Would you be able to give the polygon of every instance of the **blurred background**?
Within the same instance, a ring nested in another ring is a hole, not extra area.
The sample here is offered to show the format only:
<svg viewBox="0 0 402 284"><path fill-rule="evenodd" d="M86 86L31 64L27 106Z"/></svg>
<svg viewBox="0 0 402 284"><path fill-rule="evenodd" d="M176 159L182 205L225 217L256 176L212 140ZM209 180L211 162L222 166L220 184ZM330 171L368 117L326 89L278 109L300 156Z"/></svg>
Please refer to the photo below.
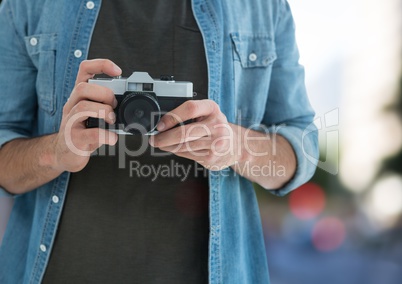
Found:
<svg viewBox="0 0 402 284"><path fill-rule="evenodd" d="M375 1L371 0L346 0L330 1L308 0L301 1L289 0L296 22L297 35L301 56L301 63L306 67L306 82L312 104L317 113L316 124L320 130L321 159L316 174L310 182L286 197L276 197L257 187L270 271L273 284L307 283L312 284L350 284L398 284L402 282L402 70L402 0ZM10 199L0 197L0 243L12 204Z"/></svg>
<svg viewBox="0 0 402 284"><path fill-rule="evenodd" d="M321 284L361 284L402 284L402 94L402 0L377 1L371 0L343 0L331 1L305 0L301 1L289 0L296 22L297 37L301 55L301 63L306 67L306 82L311 102L317 113L315 122L320 130L321 159L316 174L310 182L284 198L275 197L257 187L264 231L272 284L294 284L298 283Z"/></svg>

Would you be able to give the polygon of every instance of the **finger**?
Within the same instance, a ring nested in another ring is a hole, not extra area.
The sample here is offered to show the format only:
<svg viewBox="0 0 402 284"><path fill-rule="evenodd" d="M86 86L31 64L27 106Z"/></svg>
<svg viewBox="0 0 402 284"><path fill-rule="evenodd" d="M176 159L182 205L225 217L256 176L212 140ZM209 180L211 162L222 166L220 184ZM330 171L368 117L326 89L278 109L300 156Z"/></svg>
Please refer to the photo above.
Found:
<svg viewBox="0 0 402 284"><path fill-rule="evenodd" d="M65 138L66 144L70 151L75 154L81 156L88 156L92 152L99 148L100 146L105 144L113 146L117 143L118 138L117 134L104 129L94 128L92 129L84 129L72 131L65 131Z"/></svg>
<svg viewBox="0 0 402 284"><path fill-rule="evenodd" d="M75 141L73 144L75 148L69 150L73 152L77 152L73 150L88 151L92 152L94 151L103 145L110 145L112 146L116 144L118 139L118 135L117 134L107 130L98 128L94 128L90 129L84 129L80 131L75 133L75 138L72 134L71 141Z"/></svg>
<svg viewBox="0 0 402 284"><path fill-rule="evenodd" d="M205 164L205 161L211 159L209 158L210 152L207 150L202 150L200 151L187 152L183 152L173 153L177 156L192 160L202 165Z"/></svg>
<svg viewBox="0 0 402 284"><path fill-rule="evenodd" d="M94 59L92 60L84 60L80 65L76 80L76 85L82 82L86 82L90 79L96 74L105 74L111 76L117 76L121 75L122 71L117 65L110 60L106 59Z"/></svg>
<svg viewBox="0 0 402 284"><path fill-rule="evenodd" d="M197 152L203 150L210 150L211 148L211 138L209 137L204 137L194 141L183 143L176 145L165 147L160 148L160 150L173 153L179 153L188 152L192 153L193 152Z"/></svg>
<svg viewBox="0 0 402 284"><path fill-rule="evenodd" d="M157 126L157 131L165 131L172 128L176 125L183 122L188 120L210 115L215 112L219 111L218 105L214 101L206 99L208 100L202 100L194 101L196 100L187 101L175 109L168 113L163 116Z"/></svg>
<svg viewBox="0 0 402 284"><path fill-rule="evenodd" d="M159 148L173 146L182 143L197 140L203 137L207 137L212 135L211 131L205 123L197 122L199 123L193 123L175 128L168 131L162 132L156 135L151 137L149 141L151 146Z"/></svg>
<svg viewBox="0 0 402 284"><path fill-rule="evenodd" d="M69 123L82 122L86 120L90 117L103 119L110 124L114 124L116 120L116 116L112 107L108 105L90 101L81 101L74 106L69 115Z"/></svg>
<svg viewBox="0 0 402 284"><path fill-rule="evenodd" d="M83 83L79 83L74 89L70 97L66 103L63 109L64 113L69 113L73 107L81 101L86 100L98 102L112 106L114 109L117 105L117 101L113 92L113 91L106 87L101 86L93 84Z"/></svg>
<svg viewBox="0 0 402 284"><path fill-rule="evenodd" d="M103 145L108 145L112 146L116 144L118 139L118 135L115 133L104 129L98 128L95 128L91 129L85 129L84 132L87 132L86 137L88 137L89 146L90 151L94 151Z"/></svg>

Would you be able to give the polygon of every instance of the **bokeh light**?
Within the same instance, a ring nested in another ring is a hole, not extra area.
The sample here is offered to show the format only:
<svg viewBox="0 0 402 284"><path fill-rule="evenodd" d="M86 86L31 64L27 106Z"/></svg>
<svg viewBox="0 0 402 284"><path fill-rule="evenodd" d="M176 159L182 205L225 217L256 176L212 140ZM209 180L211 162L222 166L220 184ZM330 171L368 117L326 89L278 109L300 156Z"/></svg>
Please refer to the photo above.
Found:
<svg viewBox="0 0 402 284"><path fill-rule="evenodd" d="M329 252L338 249L343 243L345 239L346 234L346 230L344 224L340 219L332 217L324 218L317 222L313 229L312 234L312 239L314 247L318 250L324 252Z"/></svg>
<svg viewBox="0 0 402 284"><path fill-rule="evenodd" d="M377 181L372 188L367 197L365 201L365 209L367 214L375 223L378 227L382 228L386 228L394 225L402 214L402 177L397 175L389 175Z"/></svg>
<svg viewBox="0 0 402 284"><path fill-rule="evenodd" d="M344 148L340 170L342 180L347 187L353 192L359 193L365 191L374 180L381 167L382 160L387 157L397 154L401 147L402 143L402 129L399 117L395 114L389 113L385 113L381 110L376 114L366 118L367 123L361 124L353 129L354 137L343 138L348 141L347 147ZM386 106L384 102L372 102L382 108Z"/></svg>
<svg viewBox="0 0 402 284"><path fill-rule="evenodd" d="M326 200L324 192L319 185L311 182L302 186L298 189L292 192L289 197L289 203L290 209L294 216L301 220L307 220L312 219L318 216L323 210L325 206Z"/></svg>

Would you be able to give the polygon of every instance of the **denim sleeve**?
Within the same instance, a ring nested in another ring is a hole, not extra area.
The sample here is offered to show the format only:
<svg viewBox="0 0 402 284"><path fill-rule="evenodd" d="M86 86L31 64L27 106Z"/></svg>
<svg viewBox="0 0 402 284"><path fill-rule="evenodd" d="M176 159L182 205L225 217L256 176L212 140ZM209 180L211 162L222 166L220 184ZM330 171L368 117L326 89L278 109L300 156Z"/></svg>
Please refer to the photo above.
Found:
<svg viewBox="0 0 402 284"><path fill-rule="evenodd" d="M309 102L305 87L304 68L298 63L299 59L299 53L295 38L295 29L293 19L289 5L286 0L280 0L281 4L279 11L279 16L275 33L275 42L277 58L273 65L271 83L263 123L269 126L270 133L275 133L284 137L292 146L297 159L297 169L295 175L283 188L273 191L274 195L283 196L309 180L314 174L318 160L318 136L317 129L313 123L315 114Z"/></svg>
<svg viewBox="0 0 402 284"><path fill-rule="evenodd" d="M23 34L16 29L15 13L10 6L10 1L5 0L0 7L0 106L0 148L6 143L14 139L19 138L30 137L32 133L33 122L35 118L37 103L35 88L36 76L36 70L32 63L25 47ZM8 195L4 190L0 188L0 196ZM17 23L23 31L24 23Z"/></svg>

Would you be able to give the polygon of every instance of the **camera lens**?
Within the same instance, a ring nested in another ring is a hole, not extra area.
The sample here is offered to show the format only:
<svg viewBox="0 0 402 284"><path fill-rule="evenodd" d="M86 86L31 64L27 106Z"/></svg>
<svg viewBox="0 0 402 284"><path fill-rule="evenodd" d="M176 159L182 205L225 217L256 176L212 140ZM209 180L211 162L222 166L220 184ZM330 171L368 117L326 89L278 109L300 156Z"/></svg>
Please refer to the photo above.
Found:
<svg viewBox="0 0 402 284"><path fill-rule="evenodd" d="M124 131L132 133L140 133L144 134L153 130L154 130L160 118L160 107L156 99L152 94L139 92L132 92L124 95L125 97L122 102L119 109L119 116L120 120L124 125Z"/></svg>

